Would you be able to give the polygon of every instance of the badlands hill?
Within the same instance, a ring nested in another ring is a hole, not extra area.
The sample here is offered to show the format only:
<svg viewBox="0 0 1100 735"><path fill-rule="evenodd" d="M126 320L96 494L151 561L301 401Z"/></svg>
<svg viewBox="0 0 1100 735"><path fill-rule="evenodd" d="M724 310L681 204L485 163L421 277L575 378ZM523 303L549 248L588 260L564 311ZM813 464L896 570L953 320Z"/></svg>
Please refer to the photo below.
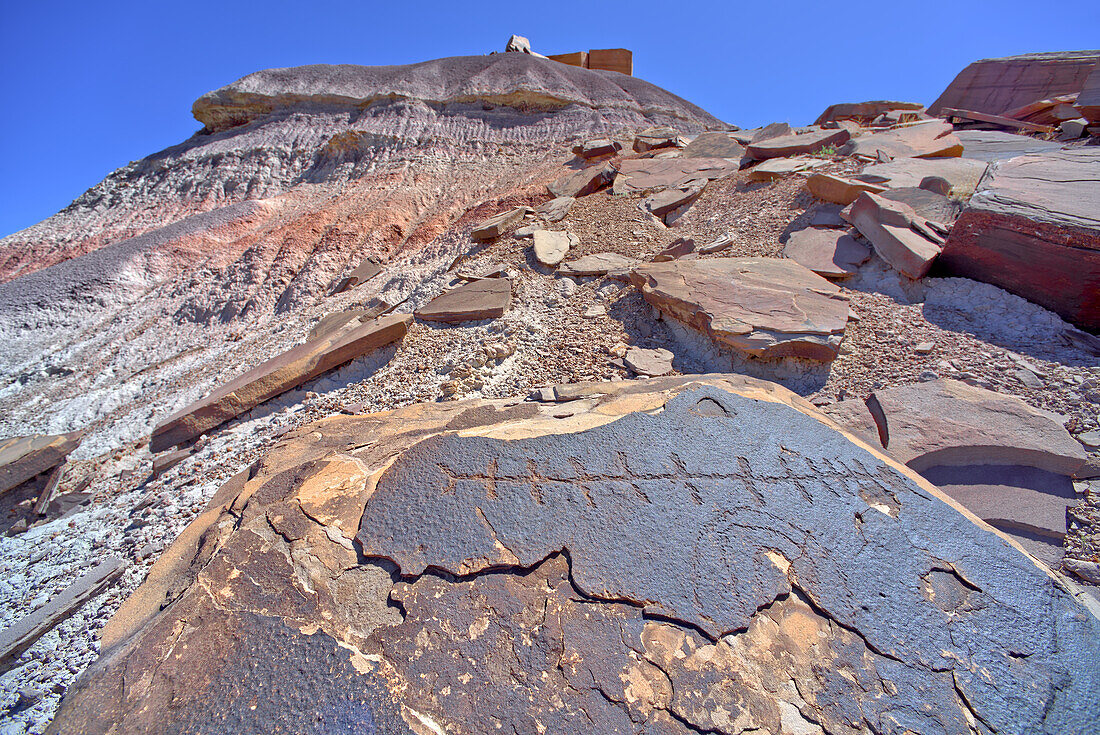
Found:
<svg viewBox="0 0 1100 735"><path fill-rule="evenodd" d="M1100 53L1042 54L976 62L950 84L934 110L916 102L837 103L810 125L742 130L643 80L519 52L377 67L319 65L257 72L199 98L192 109L202 128L186 141L117 170L52 218L0 241L0 732L276 732L971 733L1088 731L1100 713L1100 322L1100 129L1090 100L1100 93Z"/></svg>

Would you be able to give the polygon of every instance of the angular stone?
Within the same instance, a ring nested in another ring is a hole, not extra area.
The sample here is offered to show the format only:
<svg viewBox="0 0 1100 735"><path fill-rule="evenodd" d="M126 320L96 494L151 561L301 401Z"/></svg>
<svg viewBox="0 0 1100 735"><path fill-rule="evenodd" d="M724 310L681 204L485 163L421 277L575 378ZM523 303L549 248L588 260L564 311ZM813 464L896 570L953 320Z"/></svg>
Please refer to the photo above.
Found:
<svg viewBox="0 0 1100 735"><path fill-rule="evenodd" d="M652 260L654 262L665 262L678 259L695 252L695 241L690 238L685 238L681 237L676 240L667 247L655 255Z"/></svg>
<svg viewBox="0 0 1100 735"><path fill-rule="evenodd" d="M747 140L739 141L746 144L751 143L756 143L780 137L792 135L794 132L789 124L785 122L775 122L762 127L748 131L743 131L743 134L748 136Z"/></svg>
<svg viewBox="0 0 1100 735"><path fill-rule="evenodd" d="M635 137L633 144L633 150L640 153L662 148L676 147L681 143L678 131L667 127L654 127L639 132Z"/></svg>
<svg viewBox="0 0 1100 735"><path fill-rule="evenodd" d="M154 428L150 443L150 451L158 453L195 438L262 403L369 352L403 338L412 319L411 314L385 316L354 328L299 345L251 369L217 389L206 397L181 409Z"/></svg>
<svg viewBox="0 0 1100 735"><path fill-rule="evenodd" d="M749 257L678 261L640 265L630 272L631 280L647 301L665 313L709 335L714 339L748 355L765 358L794 356L829 362L836 357L848 317L848 303L838 287L792 260Z"/></svg>
<svg viewBox="0 0 1100 735"><path fill-rule="evenodd" d="M533 237L534 241L533 249L537 260L545 266L554 267L561 263L572 247L578 245L579 241L572 233L556 231L543 230L535 233Z"/></svg>
<svg viewBox="0 0 1100 735"><path fill-rule="evenodd" d="M122 573L125 563L121 560L109 555L95 567L53 597L44 605L22 617L0 633L0 673L9 670L21 654L43 635L72 614Z"/></svg>
<svg viewBox="0 0 1100 735"><path fill-rule="evenodd" d="M465 284L439 295L415 313L417 318L427 321L450 323L501 317L511 305L511 280L507 278L487 278Z"/></svg>
<svg viewBox="0 0 1100 735"><path fill-rule="evenodd" d="M82 431L58 435L36 435L16 437L0 441L0 494L12 489L33 478L62 464L70 453L78 447L83 436Z"/></svg>
<svg viewBox="0 0 1100 735"><path fill-rule="evenodd" d="M776 158L764 161L753 167L750 172L750 180L755 181L773 181L798 172L811 170L823 165L828 162L820 158L804 157L795 157L791 158Z"/></svg>
<svg viewBox="0 0 1100 735"><path fill-rule="evenodd" d="M536 213L549 222L556 222L565 218L568 214L577 199L570 197L558 197L547 202L536 208Z"/></svg>
<svg viewBox="0 0 1100 735"><path fill-rule="evenodd" d="M962 210L962 204L943 195L923 188L903 187L888 189L878 194L881 198L905 204L913 209L920 217L949 226L954 224Z"/></svg>
<svg viewBox="0 0 1100 735"><path fill-rule="evenodd" d="M645 209L655 216L663 218L667 215L690 205L700 196L705 186L705 182L695 182L681 189L667 189L650 196L644 202Z"/></svg>
<svg viewBox="0 0 1100 735"><path fill-rule="evenodd" d="M182 449L168 451L157 454L153 459L152 476L155 480L170 469L189 457L192 453L192 448L184 448Z"/></svg>
<svg viewBox="0 0 1100 735"><path fill-rule="evenodd" d="M600 70L617 72L631 77L633 71L632 52L627 49L618 48L616 49L590 49L587 53L588 63L586 67L595 70Z"/></svg>
<svg viewBox="0 0 1100 735"><path fill-rule="evenodd" d="M473 240L490 240L498 238L521 221L527 210L527 207L519 207L499 214L492 217L475 227L471 234Z"/></svg>
<svg viewBox="0 0 1100 735"><path fill-rule="evenodd" d="M850 235L840 230L808 228L791 233L783 251L784 255L819 275L829 278L844 278L855 274L860 266L870 258L870 249Z"/></svg>
<svg viewBox="0 0 1100 735"><path fill-rule="evenodd" d="M681 152L681 158L705 158L732 159L740 161L745 151L743 146L726 132L704 132L695 137Z"/></svg>
<svg viewBox="0 0 1100 735"><path fill-rule="evenodd" d="M963 145L961 140L953 134L953 127L948 123L938 120L901 126L852 139L844 149L845 153L875 160L881 150L891 158L960 157L963 153Z"/></svg>
<svg viewBox="0 0 1100 735"><path fill-rule="evenodd" d="M333 295L341 293L365 283L373 278L382 272L382 267L381 262L376 256L368 256L360 262L358 266L345 276L332 291Z"/></svg>
<svg viewBox="0 0 1100 735"><path fill-rule="evenodd" d="M617 154L622 148L622 144L615 140L609 139L588 140L572 149L574 154L581 158L588 159Z"/></svg>
<svg viewBox="0 0 1100 735"><path fill-rule="evenodd" d="M943 238L936 229L929 225L929 221L919 215L908 205L887 200L874 194L864 193L853 203L848 219L873 246L876 252L891 266L908 277L916 279L925 275L943 247Z"/></svg>
<svg viewBox="0 0 1100 735"><path fill-rule="evenodd" d="M631 159L622 162L614 184L615 193L645 192L657 189L679 188L698 180L714 180L731 176L739 170L739 164L723 159L703 158L675 159Z"/></svg>
<svg viewBox="0 0 1100 735"><path fill-rule="evenodd" d="M854 177L858 180L882 185L887 188L918 187L926 177L935 176L945 179L951 186L952 193L957 196L971 196L989 165L985 161L966 158L944 158L938 159L898 158L890 162L872 165L864 168L862 172Z"/></svg>
<svg viewBox="0 0 1100 735"><path fill-rule="evenodd" d="M307 341L311 342L368 322L393 308L387 303L379 299L377 304L373 304L368 308L346 310L325 315L314 326L308 334Z"/></svg>
<svg viewBox="0 0 1100 735"><path fill-rule="evenodd" d="M230 486L157 562L146 581L105 628L101 658L68 693L50 730L54 732L409 732L475 732L603 733L792 732L970 732L975 721L991 732L1086 732L1100 711L1094 692L1100 672L1100 625L1085 601L997 534L963 514L935 487L835 429L801 398L773 384L731 374L577 385L569 416L553 418L560 407L480 401L409 406L373 416L331 417L281 441L247 476L247 488Z"/></svg>
<svg viewBox="0 0 1100 735"><path fill-rule="evenodd" d="M948 272L997 285L1047 308L1084 329L1100 330L1100 149L1085 147L1047 153L1033 154L995 163L950 233L941 261Z"/></svg>
<svg viewBox="0 0 1100 735"><path fill-rule="evenodd" d="M576 260L564 262L558 270L563 274L576 277L599 276L623 272L638 264L638 260L616 253L606 252L608 253L598 253L582 257Z"/></svg>
<svg viewBox="0 0 1100 735"><path fill-rule="evenodd" d="M807 187L812 195L818 199L842 205L848 205L855 201L863 192L879 193L885 190L884 186L876 184L844 178L833 174L814 174L807 179Z"/></svg>
<svg viewBox="0 0 1100 735"><path fill-rule="evenodd" d="M627 367L637 375L655 377L669 374L673 371L672 361L674 357L673 353L664 348L652 349L632 347L627 351L624 361Z"/></svg>
<svg viewBox="0 0 1100 735"><path fill-rule="evenodd" d="M959 108L994 114L1000 114L1038 100L1082 91L1091 71L1100 60L1100 51L1075 51L1071 52L1038 53L976 61L966 67L928 109L931 115L942 115L945 108Z"/></svg>
<svg viewBox="0 0 1100 735"><path fill-rule="evenodd" d="M576 198L583 197L607 187L615 180L616 169L609 164L602 165L598 164L569 173L547 185L548 191L556 197L571 197Z"/></svg>
<svg viewBox="0 0 1100 735"><path fill-rule="evenodd" d="M1044 125L1018 120L1013 118L970 110L950 108L945 108L941 111L947 120L963 125L977 123L990 124L999 128L1043 134L1050 134L1056 131L1052 125Z"/></svg>
<svg viewBox="0 0 1100 735"><path fill-rule="evenodd" d="M531 53L531 48L530 41L525 37L513 34L511 35L505 48L505 52L512 52Z"/></svg>
<svg viewBox="0 0 1100 735"><path fill-rule="evenodd" d="M984 130L959 130L954 133L962 142L964 149L963 154L966 158L990 162L1003 159L1012 158L1029 153L1042 152L1061 149L1061 145L1056 142L1038 139L1030 136L1000 131Z"/></svg>
<svg viewBox="0 0 1100 735"><path fill-rule="evenodd" d="M763 160L780 157L789 157L797 155L813 153L829 146L838 147L848 142L851 137L849 131L842 129L835 130L813 130L807 133L786 135L751 143L746 148L747 155L756 160Z"/></svg>
<svg viewBox="0 0 1100 735"><path fill-rule="evenodd" d="M914 111L920 111L924 109L923 105L916 103L877 100L858 103L839 103L831 105L818 117L814 124L821 125L825 123L846 120L853 120L865 124L869 123L884 113L903 110Z"/></svg>

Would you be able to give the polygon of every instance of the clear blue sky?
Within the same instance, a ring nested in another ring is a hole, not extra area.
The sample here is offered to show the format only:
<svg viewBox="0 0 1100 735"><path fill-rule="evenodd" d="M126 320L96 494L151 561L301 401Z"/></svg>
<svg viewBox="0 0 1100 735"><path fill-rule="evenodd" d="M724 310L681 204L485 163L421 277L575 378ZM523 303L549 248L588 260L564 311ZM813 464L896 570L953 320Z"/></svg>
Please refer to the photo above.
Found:
<svg viewBox="0 0 1100 735"><path fill-rule="evenodd" d="M593 48L625 47L634 50L635 74L684 97L729 122L746 128L780 119L804 125L832 102L887 98L930 103L959 71L972 60L1020 53L1100 47L1100 2L1044 3L1016 0L953 2L733 2L726 0L664 2L522 2L403 1L307 2L211 0L207 2L69 2L0 0L0 236L22 229L58 211L115 168L186 139L200 126L190 115L191 102L201 94L259 69L317 63L393 64L501 50L511 32L529 36L536 51L550 54Z"/></svg>

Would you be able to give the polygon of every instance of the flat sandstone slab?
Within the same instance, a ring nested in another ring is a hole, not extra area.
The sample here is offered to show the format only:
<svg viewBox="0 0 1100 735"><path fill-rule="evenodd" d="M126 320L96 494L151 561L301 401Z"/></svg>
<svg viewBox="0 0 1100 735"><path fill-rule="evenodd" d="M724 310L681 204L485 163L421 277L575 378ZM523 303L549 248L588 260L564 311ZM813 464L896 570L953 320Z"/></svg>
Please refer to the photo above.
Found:
<svg viewBox="0 0 1100 735"><path fill-rule="evenodd" d="M792 260L755 257L676 261L641 265L630 273L631 280L647 301L666 313L747 355L770 358L793 356L830 362L836 357L848 318L849 304L838 287Z"/></svg>
<svg viewBox="0 0 1100 735"><path fill-rule="evenodd" d="M57 435L35 435L9 438L0 442L0 493L5 492L61 464L65 459L79 444L82 437L81 431L67 434Z"/></svg>
<svg viewBox="0 0 1100 735"><path fill-rule="evenodd" d="M403 338L412 319L412 315L390 315L374 320L348 331L337 332L295 347L255 367L222 386L205 398L182 409L157 426L151 435L150 450L156 453L193 439L256 406L377 348Z"/></svg>
<svg viewBox="0 0 1100 735"><path fill-rule="evenodd" d="M837 229L826 229L808 228L791 233L783 251L784 255L819 275L830 278L841 278L854 275L858 268L870 258L871 250L849 234Z"/></svg>
<svg viewBox="0 0 1100 735"><path fill-rule="evenodd" d="M971 732L976 721L990 732L1088 732L1100 715L1100 621L1071 590L1002 537L963 513L927 482L830 426L809 404L779 386L732 374L578 385L567 417L558 404L492 401L414 405L381 414L330 418L290 434L243 478L229 482L206 511L157 562L146 581L103 630L103 655L67 693L49 732L533 732L690 733L707 732Z"/></svg>
<svg viewBox="0 0 1100 735"><path fill-rule="evenodd" d="M416 317L422 320L449 323L501 317L511 305L511 280L507 278L486 278L457 287L438 296L416 312Z"/></svg>

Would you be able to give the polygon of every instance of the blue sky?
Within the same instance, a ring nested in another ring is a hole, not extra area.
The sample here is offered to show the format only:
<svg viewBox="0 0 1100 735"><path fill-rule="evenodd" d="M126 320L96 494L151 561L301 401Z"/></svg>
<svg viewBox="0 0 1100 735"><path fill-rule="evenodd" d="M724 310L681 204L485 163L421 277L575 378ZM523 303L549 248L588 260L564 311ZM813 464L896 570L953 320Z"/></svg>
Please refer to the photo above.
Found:
<svg viewBox="0 0 1100 735"><path fill-rule="evenodd" d="M1100 4L1046 4L1013 0L944 3L846 2L647 2L480 2L241 2L222 0L204 3L0 1L0 236L22 229L58 211L115 168L186 139L200 126L190 115L190 105L199 95L258 69L316 63L398 64L445 56L479 54L502 49L511 32L529 36L536 52L557 53L594 48L625 47L634 50L635 74L684 97L730 123L749 127L781 119L803 125L833 102L886 98L930 103L961 68L974 59L1031 52L1100 47Z"/></svg>

